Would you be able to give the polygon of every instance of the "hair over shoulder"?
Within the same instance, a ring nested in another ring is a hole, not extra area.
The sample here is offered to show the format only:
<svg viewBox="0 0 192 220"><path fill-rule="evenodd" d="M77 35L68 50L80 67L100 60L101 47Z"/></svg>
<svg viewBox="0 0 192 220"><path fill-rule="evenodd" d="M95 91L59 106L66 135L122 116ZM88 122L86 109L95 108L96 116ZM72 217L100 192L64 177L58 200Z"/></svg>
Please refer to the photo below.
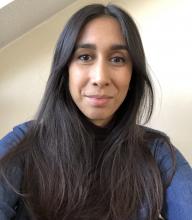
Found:
<svg viewBox="0 0 192 220"><path fill-rule="evenodd" d="M23 179L20 193L29 213L37 220L53 220L92 219L114 220L127 219L134 220L138 219L144 207L146 211L145 215L148 220L157 220L162 209L164 188L159 169L149 148L149 143L145 135L145 129L138 125L143 120L148 121L152 113L154 100L153 87L147 70L144 50L138 29L132 17L122 9L112 4L106 6L99 4L93 4L84 7L78 11L70 18L60 36L55 49L51 71L43 98L33 124L25 139L2 160L1 172L6 176L5 164L9 164L16 155L20 155L22 159ZM95 144L94 133L85 126L88 122L84 115L78 110L71 97L68 85L68 66L74 52L77 40L81 31L88 22L100 16L113 16L119 23L126 42L133 66L132 76L130 84L130 91L122 104L115 114L113 126L104 143L99 169L95 169L93 155Z"/></svg>

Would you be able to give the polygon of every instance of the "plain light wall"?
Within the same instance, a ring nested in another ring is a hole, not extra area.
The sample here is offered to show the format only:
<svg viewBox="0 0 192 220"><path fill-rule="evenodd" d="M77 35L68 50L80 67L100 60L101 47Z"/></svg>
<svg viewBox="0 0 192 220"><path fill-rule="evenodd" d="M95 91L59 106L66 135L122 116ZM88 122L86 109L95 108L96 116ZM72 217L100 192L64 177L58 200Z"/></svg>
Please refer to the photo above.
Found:
<svg viewBox="0 0 192 220"><path fill-rule="evenodd" d="M48 20L10 44L0 50L0 136L5 135L13 126L32 118L36 111L41 99L50 70L55 44L60 33L63 28L66 21L74 12L84 5L91 3L106 3L110 2L118 4L131 14L139 27L151 73L156 87L156 102L154 115L148 126L164 131L170 136L172 141L180 150L192 165L192 141L191 137L192 125L192 119L191 115L192 109L192 73L191 62L192 40L192 27L191 23L192 17L190 13L192 8L192 4L190 0L167 0L155 1L151 0L107 1L88 1L78 0L67 8L61 11Z"/></svg>

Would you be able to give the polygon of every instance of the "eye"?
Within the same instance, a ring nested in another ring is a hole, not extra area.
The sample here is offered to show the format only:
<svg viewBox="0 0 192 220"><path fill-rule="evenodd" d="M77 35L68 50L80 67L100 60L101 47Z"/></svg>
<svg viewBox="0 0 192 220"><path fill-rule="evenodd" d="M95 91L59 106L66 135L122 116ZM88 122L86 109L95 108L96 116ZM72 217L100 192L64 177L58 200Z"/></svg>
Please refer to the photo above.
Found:
<svg viewBox="0 0 192 220"><path fill-rule="evenodd" d="M87 54L83 54L83 55L78 56L78 59L83 62L91 61L92 59L92 57L91 56Z"/></svg>
<svg viewBox="0 0 192 220"><path fill-rule="evenodd" d="M126 62L126 59L123 57L115 56L117 57L112 57L111 60L111 62L117 64L121 64Z"/></svg>

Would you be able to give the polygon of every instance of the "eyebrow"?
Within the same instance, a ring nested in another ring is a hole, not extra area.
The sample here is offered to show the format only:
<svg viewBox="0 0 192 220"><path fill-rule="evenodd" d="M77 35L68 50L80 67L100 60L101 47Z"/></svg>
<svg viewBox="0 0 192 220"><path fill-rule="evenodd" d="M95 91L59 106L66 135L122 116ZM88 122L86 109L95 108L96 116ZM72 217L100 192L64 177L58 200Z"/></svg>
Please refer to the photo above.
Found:
<svg viewBox="0 0 192 220"><path fill-rule="evenodd" d="M82 48L84 48L96 50L96 45L94 44L89 44L85 43L87 44L77 44L75 48L76 50ZM113 50L124 50L128 51L128 46L123 44L115 44L111 46L110 49Z"/></svg>
<svg viewBox="0 0 192 220"><path fill-rule="evenodd" d="M111 50L127 50L128 52L128 46L123 44L115 44L111 46Z"/></svg>
<svg viewBox="0 0 192 220"><path fill-rule="evenodd" d="M96 45L92 44L77 44L75 48L76 49L83 48L92 49L96 50Z"/></svg>

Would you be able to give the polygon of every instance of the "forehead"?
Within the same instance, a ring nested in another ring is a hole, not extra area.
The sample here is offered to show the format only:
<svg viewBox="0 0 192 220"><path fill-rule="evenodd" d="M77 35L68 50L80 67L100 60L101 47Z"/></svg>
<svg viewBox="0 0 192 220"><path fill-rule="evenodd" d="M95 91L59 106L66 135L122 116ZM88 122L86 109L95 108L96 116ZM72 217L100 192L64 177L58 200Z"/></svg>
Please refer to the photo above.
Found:
<svg viewBox="0 0 192 220"><path fill-rule="evenodd" d="M114 17L108 16L100 16L102 17L95 18L87 23L82 29L79 35L77 43L91 43L102 44L117 43L121 43L125 44L125 39L123 35L121 27L118 21Z"/></svg>

